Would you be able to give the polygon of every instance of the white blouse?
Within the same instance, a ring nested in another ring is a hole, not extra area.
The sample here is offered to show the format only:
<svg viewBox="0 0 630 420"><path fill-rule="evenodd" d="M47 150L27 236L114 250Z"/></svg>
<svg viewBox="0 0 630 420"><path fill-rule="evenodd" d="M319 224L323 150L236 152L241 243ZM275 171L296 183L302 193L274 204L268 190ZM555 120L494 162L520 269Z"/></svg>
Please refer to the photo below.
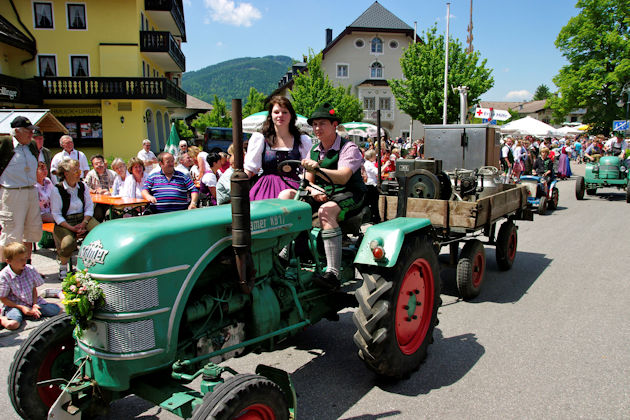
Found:
<svg viewBox="0 0 630 420"><path fill-rule="evenodd" d="M255 174L259 172L262 166L262 157L265 141L264 136L260 133L254 133L249 140L247 151L244 161L244 169ZM312 139L306 135L301 135L300 139L301 143L299 147L300 157L302 159L309 157L312 146ZM290 151L291 149L283 147L279 148L274 147L272 150L281 151Z"/></svg>

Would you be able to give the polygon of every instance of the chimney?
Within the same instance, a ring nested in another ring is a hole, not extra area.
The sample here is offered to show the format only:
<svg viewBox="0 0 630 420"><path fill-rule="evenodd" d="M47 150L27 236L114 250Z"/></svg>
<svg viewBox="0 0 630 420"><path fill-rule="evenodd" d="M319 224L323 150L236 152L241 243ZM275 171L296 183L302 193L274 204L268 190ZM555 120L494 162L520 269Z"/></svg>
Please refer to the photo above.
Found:
<svg viewBox="0 0 630 420"><path fill-rule="evenodd" d="M328 46L332 41L332 29L328 28L326 30L326 42L325 46Z"/></svg>

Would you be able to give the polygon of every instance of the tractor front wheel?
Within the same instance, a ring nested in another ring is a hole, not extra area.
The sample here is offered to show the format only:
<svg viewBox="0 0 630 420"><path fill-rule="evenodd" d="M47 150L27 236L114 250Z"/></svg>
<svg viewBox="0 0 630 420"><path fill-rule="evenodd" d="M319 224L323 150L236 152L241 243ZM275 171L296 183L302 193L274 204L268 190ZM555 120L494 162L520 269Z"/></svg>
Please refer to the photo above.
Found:
<svg viewBox="0 0 630 420"><path fill-rule="evenodd" d="M217 386L214 391L205 395L202 403L193 411L192 420L289 420L288 404L279 386L265 377L252 374L239 374L228 379L224 383Z"/></svg>
<svg viewBox="0 0 630 420"><path fill-rule="evenodd" d="M518 239L516 226L513 221L509 220L501 224L496 242L496 261L499 269L504 271L509 270L512 266L516 256Z"/></svg>
<svg viewBox="0 0 630 420"><path fill-rule="evenodd" d="M558 188L554 187L552 191L552 195L551 200L548 201L548 208L551 210L556 210L558 206L559 198L559 193Z"/></svg>
<svg viewBox="0 0 630 420"><path fill-rule="evenodd" d="M578 176L576 180L575 187L575 191L576 199L579 200L583 200L585 191L585 182L584 177L580 176Z"/></svg>
<svg viewBox="0 0 630 420"><path fill-rule="evenodd" d="M479 295L484 278L486 261L485 254L485 250L482 242L477 239L466 241L463 248L457 265L456 280L458 291L461 297L465 300L469 300L474 298Z"/></svg>
<svg viewBox="0 0 630 420"><path fill-rule="evenodd" d="M426 357L428 347L433 341L433 331L437 322L437 312L440 305L440 282L437 258L429 238L414 236L406 239L400 252L396 265L390 269L375 269L374 271L362 273L363 283L355 294L360 306L352 317L357 330L353 340L359 349L359 356L369 368L379 375L396 378L406 378L419 367Z"/></svg>
<svg viewBox="0 0 630 420"><path fill-rule="evenodd" d="M61 393L60 387L56 384L49 384L37 385L41 382L59 378L70 380L76 369L73 363L74 351L73 327L70 316L64 313L45 321L23 342L15 355L9 371L8 384L8 390L11 402L16 411L24 419L46 419L50 408Z"/></svg>

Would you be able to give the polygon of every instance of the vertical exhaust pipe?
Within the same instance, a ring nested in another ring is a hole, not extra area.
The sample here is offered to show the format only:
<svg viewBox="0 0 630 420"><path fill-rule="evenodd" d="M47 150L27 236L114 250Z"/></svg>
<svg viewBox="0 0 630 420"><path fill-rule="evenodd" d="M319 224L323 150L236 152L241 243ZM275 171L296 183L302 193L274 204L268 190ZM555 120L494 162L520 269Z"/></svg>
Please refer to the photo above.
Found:
<svg viewBox="0 0 630 420"><path fill-rule="evenodd" d="M239 285L244 293L250 293L254 285L254 267L251 252L251 234L249 188L249 179L244 170L242 119L242 106L241 99L232 99L232 127L234 151L234 171L231 177L231 198L232 220L232 245L235 255Z"/></svg>

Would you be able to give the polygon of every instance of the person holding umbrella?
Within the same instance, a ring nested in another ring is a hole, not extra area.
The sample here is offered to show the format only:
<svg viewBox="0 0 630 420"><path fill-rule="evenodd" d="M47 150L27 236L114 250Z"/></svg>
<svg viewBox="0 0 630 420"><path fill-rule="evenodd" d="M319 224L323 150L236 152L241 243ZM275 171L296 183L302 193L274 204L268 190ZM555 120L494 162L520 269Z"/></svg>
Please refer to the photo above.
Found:
<svg viewBox="0 0 630 420"><path fill-rule="evenodd" d="M286 98L281 96L273 96L269 102L267 119L263 125L262 133L254 133L249 141L244 163L244 169L250 178L259 176L250 190L250 201L272 198L289 198L288 194L280 195L288 187L278 173L277 167L278 163L288 159L301 160L309 156L313 141L307 136L301 134L296 125L297 116L290 101ZM298 172L284 174L285 179L290 178L295 180L295 188L298 188Z"/></svg>

